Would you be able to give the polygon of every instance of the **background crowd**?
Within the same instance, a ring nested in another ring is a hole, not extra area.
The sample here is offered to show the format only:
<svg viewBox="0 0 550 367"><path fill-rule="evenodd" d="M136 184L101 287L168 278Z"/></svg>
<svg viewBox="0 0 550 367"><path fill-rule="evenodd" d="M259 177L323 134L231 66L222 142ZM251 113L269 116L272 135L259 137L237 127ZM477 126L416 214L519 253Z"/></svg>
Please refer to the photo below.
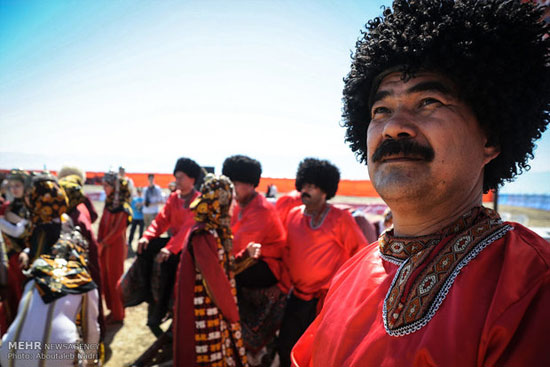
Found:
<svg viewBox="0 0 550 367"><path fill-rule="evenodd" d="M136 187L122 167L116 172L105 172L103 179L103 212L99 216L92 202L84 192L85 173L75 167L63 167L56 176L46 172L11 171L5 180L1 218L4 285L2 292L0 323L3 335L2 358L7 363L15 351L8 348L10 341L38 341L37 352L48 353L44 345L59 342L75 343L85 341L97 347L77 350L90 365L102 359L102 341L108 328L123 322L126 308L146 302L148 310L146 324L161 343L158 350L172 346L175 365L212 364L224 361L238 365L290 365L291 348L320 310L331 279L339 266L366 244L375 240L385 225L371 222L363 212L350 206L328 204L337 191L340 176L338 168L326 160L306 158L298 166L295 191L278 196L273 185L266 194L257 191L262 171L260 162L242 154L225 159L221 177L209 174L194 160L184 157L177 160L174 170L174 187L165 194L149 174L147 187ZM55 337L36 337L38 323L43 330L58 330ZM158 361L160 357L150 353L142 363ZM124 272L124 263L129 257L132 265ZM162 324L171 318L173 325L163 329ZM92 224L99 219L96 233ZM48 315L57 311L56 318Z"/></svg>

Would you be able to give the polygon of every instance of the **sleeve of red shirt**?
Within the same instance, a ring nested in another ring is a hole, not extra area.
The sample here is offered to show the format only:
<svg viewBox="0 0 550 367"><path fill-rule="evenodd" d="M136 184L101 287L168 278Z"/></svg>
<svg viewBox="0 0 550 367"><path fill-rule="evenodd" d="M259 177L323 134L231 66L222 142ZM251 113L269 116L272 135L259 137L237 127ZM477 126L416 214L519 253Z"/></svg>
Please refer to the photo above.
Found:
<svg viewBox="0 0 550 367"><path fill-rule="evenodd" d="M145 238L148 240L159 237L166 231L167 231L170 225L170 220L172 208L174 202L177 194L173 192L168 199L165 205L157 215L150 225L143 234L143 238Z"/></svg>
<svg viewBox="0 0 550 367"><path fill-rule="evenodd" d="M340 233L340 238L342 238L343 244L348 253L350 257L356 253L359 250L368 244L368 242L365 238L361 230L351 215L348 211L343 211L339 229Z"/></svg>
<svg viewBox="0 0 550 367"><path fill-rule="evenodd" d="M196 223L194 219L194 213L191 211L189 211L188 215L185 220L185 221L181 226L180 230L174 235L166 245L165 249L169 250L173 254L177 254L182 250L185 243L187 237L193 227Z"/></svg>
<svg viewBox="0 0 550 367"><path fill-rule="evenodd" d="M240 225L238 232L234 234L233 245L238 251L236 257L240 256L250 242L254 242L262 244L261 253L263 257L282 258L282 249L285 243L285 233L279 218L275 211L270 211L263 209L255 209L255 212L250 214L250 219Z"/></svg>

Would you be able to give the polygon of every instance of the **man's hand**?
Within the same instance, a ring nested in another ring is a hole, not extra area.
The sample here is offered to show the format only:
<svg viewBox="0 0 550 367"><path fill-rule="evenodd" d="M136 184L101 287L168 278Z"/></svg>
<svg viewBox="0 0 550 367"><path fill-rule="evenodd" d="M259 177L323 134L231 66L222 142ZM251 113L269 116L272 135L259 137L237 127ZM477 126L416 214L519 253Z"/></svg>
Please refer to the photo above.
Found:
<svg viewBox="0 0 550 367"><path fill-rule="evenodd" d="M23 252L21 252L18 258L19 264L22 269L26 269L28 266L29 260L29 256L27 253Z"/></svg>
<svg viewBox="0 0 550 367"><path fill-rule="evenodd" d="M142 251L146 250L148 246L149 242L149 240L143 237L138 240L138 244L137 253L140 254L142 253Z"/></svg>
<svg viewBox="0 0 550 367"><path fill-rule="evenodd" d="M171 254L171 252L165 248L164 249L163 247L157 255L155 261L159 263L165 262L170 256Z"/></svg>
<svg viewBox="0 0 550 367"><path fill-rule="evenodd" d="M247 250L248 254L251 258L258 259L260 258L261 254L261 247L262 245L258 243L250 242L247 247Z"/></svg>

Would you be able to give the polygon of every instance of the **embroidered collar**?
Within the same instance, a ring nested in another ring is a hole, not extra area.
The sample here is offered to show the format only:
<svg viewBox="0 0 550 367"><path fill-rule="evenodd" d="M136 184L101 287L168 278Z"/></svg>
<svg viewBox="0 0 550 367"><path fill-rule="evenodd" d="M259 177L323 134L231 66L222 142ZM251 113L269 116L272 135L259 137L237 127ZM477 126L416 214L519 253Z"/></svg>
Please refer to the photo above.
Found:
<svg viewBox="0 0 550 367"><path fill-rule="evenodd" d="M384 260L400 265L384 301L383 316L384 325L387 333L393 336L407 335L418 330L427 324L440 306L461 269L491 243L505 235L512 227L504 225L495 211L482 207L475 207L452 224L435 234L413 238L393 237L393 229L381 234L379 247L381 256Z"/></svg>
<svg viewBox="0 0 550 367"><path fill-rule="evenodd" d="M331 205L327 203L325 203L323 208L322 209L322 210L318 215L314 214L310 214L306 213L305 205L304 207L303 205L302 211L303 215L310 218L309 221L310 227L315 230L321 227L331 207ZM317 216L319 218L317 223L314 221Z"/></svg>

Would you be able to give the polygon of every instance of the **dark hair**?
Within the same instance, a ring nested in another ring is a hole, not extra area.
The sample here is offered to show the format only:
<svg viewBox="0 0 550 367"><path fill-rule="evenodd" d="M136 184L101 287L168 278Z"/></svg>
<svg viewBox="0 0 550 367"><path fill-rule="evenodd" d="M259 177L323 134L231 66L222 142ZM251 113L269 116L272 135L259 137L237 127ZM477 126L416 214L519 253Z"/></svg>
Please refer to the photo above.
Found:
<svg viewBox="0 0 550 367"><path fill-rule="evenodd" d="M296 176L295 187L300 192L304 184L313 184L320 188L326 195L326 199L328 200L335 196L337 191L340 178L340 174L339 169L328 161L314 158L306 158L299 164Z"/></svg>
<svg viewBox="0 0 550 367"><path fill-rule="evenodd" d="M388 70L401 71L405 80L421 70L439 73L454 82L460 99L471 107L488 139L488 144L500 147L500 155L484 167L484 192L495 188L531 167L526 162L533 157L534 141L540 138L550 120L550 37L545 37L550 27L539 20L542 11L529 3L521 3L517 0L394 0L393 9L384 8L383 15L368 22L361 39L357 41L350 72L345 79L343 118L343 126L347 128L346 139L359 161L367 163L366 137L370 118L370 97L377 88L381 73Z"/></svg>
<svg viewBox="0 0 550 367"><path fill-rule="evenodd" d="M222 170L222 174L230 178L231 181L249 183L256 187L258 186L262 171L260 162L252 158L242 155L234 155L225 159Z"/></svg>
<svg viewBox="0 0 550 367"><path fill-rule="evenodd" d="M200 166L193 160L188 158L182 157L177 160L174 170L174 176L178 170L184 173L188 176L197 180L201 177L202 170Z"/></svg>

